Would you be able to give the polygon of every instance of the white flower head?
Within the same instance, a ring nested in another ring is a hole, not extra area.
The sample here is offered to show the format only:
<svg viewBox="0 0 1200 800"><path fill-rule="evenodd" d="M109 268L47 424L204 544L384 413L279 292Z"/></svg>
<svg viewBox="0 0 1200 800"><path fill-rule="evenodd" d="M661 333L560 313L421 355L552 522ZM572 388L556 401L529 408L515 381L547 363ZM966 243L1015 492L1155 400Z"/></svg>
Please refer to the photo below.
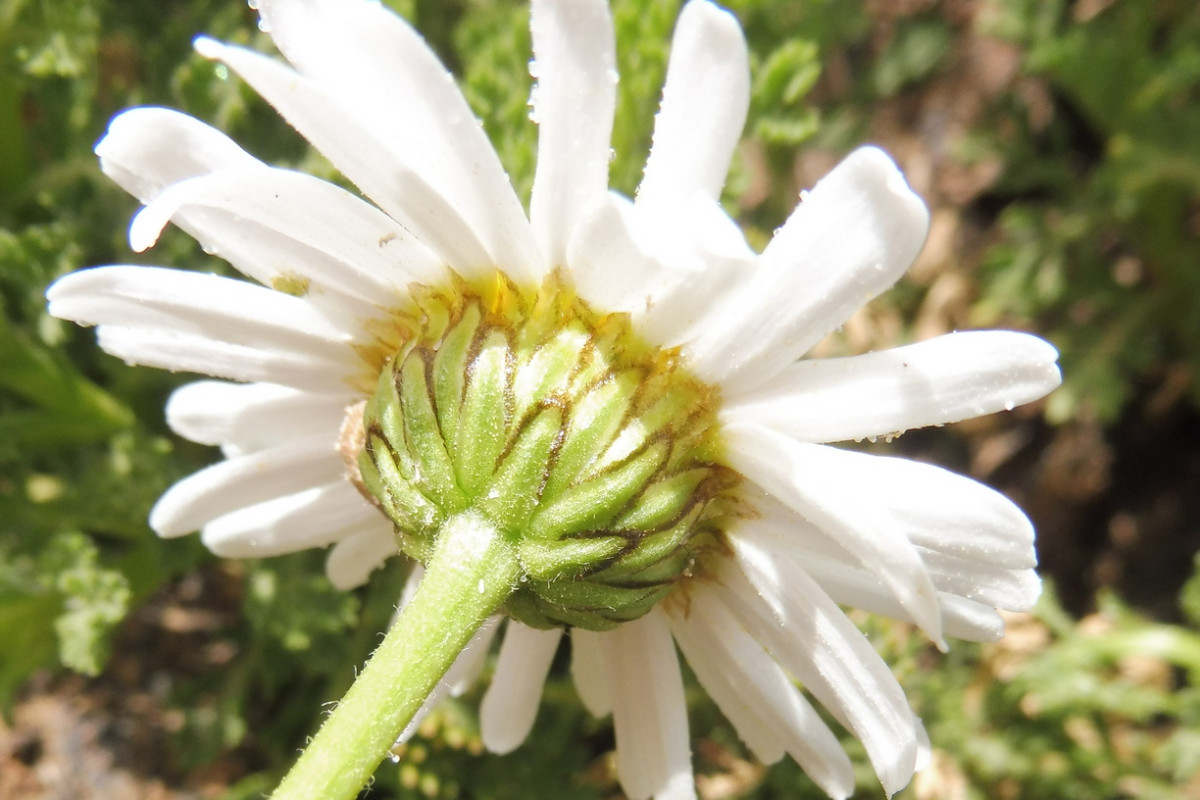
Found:
<svg viewBox="0 0 1200 800"><path fill-rule="evenodd" d="M171 221L257 283L149 267L109 266L67 275L48 290L51 314L97 327L101 347L128 362L213 376L178 389L167 406L168 422L186 439L222 447L226 459L172 486L151 512L151 524L162 537L199 531L218 555L253 558L330 545L327 573L337 587L354 587L397 550L394 523L359 491L363 478L343 458L347 440L360 447L362 410L383 370L424 335L425 318L457 314L471 295L453 287L510 286L533 320L553 287L566 287L592 320L612 320L721 400L706 411L716 443L703 464L740 477L714 545L696 549L666 583L666 598L609 630L571 627L575 684L590 711L615 717L619 778L631 798L694 798L678 647L753 754L768 764L789 753L832 798L853 791L851 763L809 697L861 740L888 794L907 784L926 749L923 730L889 671L838 604L912 621L942 647L945 635L988 641L1004 633L997 609L1027 610L1038 594L1032 529L1024 515L1001 494L934 466L828 446L988 414L1039 398L1059 384L1055 350L1037 337L1009 332L958 333L895 349L847 358L804 359L808 350L901 276L924 243L928 214L888 156L873 147L853 152L806 195L761 254L753 251L717 202L750 101L746 44L734 17L706 0L689 0L678 21L650 156L635 201L606 190L616 74L612 24L605 0L532 0L539 158L528 217L474 115L443 66L408 24L369 0L259 0L263 24L290 65L243 48L200 38L196 49L242 76L370 200L313 177L268 166L204 123L169 109L138 108L118 116L97 148L104 171L145 204L129 230L134 250L150 248ZM481 712L484 743L500 753L518 746L532 726L541 689L562 631L512 620ZM437 690L459 691L473 681L496 625L487 625ZM654 431L626 426L597 458L624 464ZM537 359L505 391L545 402ZM404 480L436 487L417 459ZM433 376L446 339L434 337L427 366ZM452 484L479 461L450 464Z"/></svg>

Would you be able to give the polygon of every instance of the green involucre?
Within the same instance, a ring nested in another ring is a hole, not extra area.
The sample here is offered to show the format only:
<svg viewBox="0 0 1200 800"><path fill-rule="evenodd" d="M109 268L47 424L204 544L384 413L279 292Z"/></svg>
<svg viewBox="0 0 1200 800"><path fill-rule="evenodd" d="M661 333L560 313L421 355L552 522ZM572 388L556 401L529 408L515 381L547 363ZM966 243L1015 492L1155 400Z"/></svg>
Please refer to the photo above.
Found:
<svg viewBox="0 0 1200 800"><path fill-rule="evenodd" d="M625 314L596 314L555 274L537 291L523 292L502 276L473 285L458 279L445 290L423 289L411 310L395 315L399 351L380 367L376 391L363 410L363 449L358 456L363 491L393 520L401 548L414 559L428 560L440 525L466 509L484 516L513 546L523 569L519 587L506 606L507 613L535 627L570 625L601 631L642 615L667 594L680 576L690 573L698 553L716 542L737 476L719 463L715 390L687 374L676 353L651 347L636 337Z"/></svg>

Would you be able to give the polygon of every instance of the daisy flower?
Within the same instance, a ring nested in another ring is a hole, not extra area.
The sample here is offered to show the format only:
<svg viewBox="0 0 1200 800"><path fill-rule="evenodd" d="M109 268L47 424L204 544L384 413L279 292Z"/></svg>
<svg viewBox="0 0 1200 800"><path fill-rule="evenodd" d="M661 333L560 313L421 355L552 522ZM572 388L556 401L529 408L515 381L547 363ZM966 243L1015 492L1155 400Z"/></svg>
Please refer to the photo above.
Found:
<svg viewBox="0 0 1200 800"><path fill-rule="evenodd" d="M221 447L225 459L175 484L151 510L151 527L167 538L196 531L217 555L253 558L328 546L327 575L340 588L359 586L387 558L402 552L435 569L446 530L468 560L481 536L498 535L509 568L479 578L485 622L424 704L471 684L500 618L507 619L492 683L480 709L483 741L497 753L515 749L532 727L544 680L563 632L570 631L574 681L588 709L614 717L619 780L632 799L695 797L678 648L750 750L766 764L790 754L832 798L853 792L852 764L811 699L861 741L888 795L907 784L927 747L921 726L886 666L839 606L851 606L913 622L942 648L945 636L988 641L1004 633L998 609L1027 610L1038 594L1032 527L1017 507L989 488L931 465L829 446L1005 410L1043 396L1060 383L1054 348L1026 333L968 332L849 358L805 359L807 351L903 274L924 243L928 212L884 152L858 149L804 196L761 253L754 252L717 201L748 110L749 74L745 41L734 17L706 0L689 0L678 20L645 176L633 201L606 190L616 78L612 24L605 0L532 0L538 160L528 214L452 77L406 22L369 0L259 0L262 23L288 62L201 37L195 48L243 78L362 192L361 197L315 177L263 164L213 127L170 109L136 108L117 117L97 149L104 172L144 203L129 229L132 249L145 251L172 221L256 283L159 267L109 266L68 274L48 290L51 314L98 328L99 346L130 363L212 376L178 389L166 406L169 425L186 439Z"/></svg>

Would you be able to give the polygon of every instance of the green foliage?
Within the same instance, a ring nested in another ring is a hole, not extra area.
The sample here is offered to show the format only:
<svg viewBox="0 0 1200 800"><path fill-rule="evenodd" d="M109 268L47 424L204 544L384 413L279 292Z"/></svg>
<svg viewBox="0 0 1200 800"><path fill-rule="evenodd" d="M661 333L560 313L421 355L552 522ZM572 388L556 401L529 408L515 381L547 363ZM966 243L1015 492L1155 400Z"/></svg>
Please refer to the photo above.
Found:
<svg viewBox="0 0 1200 800"><path fill-rule="evenodd" d="M918 18L907 19L893 34L888 44L873 67L871 86L881 96L889 96L928 77L940 67L950 47L952 34L944 19L938 17Z"/></svg>
<svg viewBox="0 0 1200 800"><path fill-rule="evenodd" d="M305 653L308 665L316 669L343 663L340 645L359 621L359 601L356 595L334 589L312 558L287 558L256 563L247 576L244 610L255 635L288 653Z"/></svg>
<svg viewBox="0 0 1200 800"><path fill-rule="evenodd" d="M49 633L61 608L61 599L45 589L32 558L17 556L7 548L0 550L0 635L5 643L6 655L0 662L0 704L7 708L15 692L25 680L38 669L52 664L56 657L56 649L53 637Z"/></svg>
<svg viewBox="0 0 1200 800"><path fill-rule="evenodd" d="M108 657L108 635L114 626L124 618L131 598L129 582L119 570L100 568L98 550L90 538L80 533L58 536L43 553L39 571L52 589L63 597L64 610L53 622L59 641L60 659L65 666L88 675L97 675Z"/></svg>
<svg viewBox="0 0 1200 800"><path fill-rule="evenodd" d="M678 0L660 0L648 3L631 0L617 0L612 4L617 50L617 68L620 76L612 140L614 159L610 169L610 184L613 188L632 197L641 177L643 168L650 149L653 119L659 105L669 52L668 43L680 6Z"/></svg>
<svg viewBox="0 0 1200 800"><path fill-rule="evenodd" d="M1139 379L1153 379L1167 364L1191 365L1193 401L1200 401L1200 259L1195 213L1200 197L1200 56L1194 45L1200 35L1200 12L1192 2L1102 4L1087 18L1063 1L998 3L994 31L1022 47L1024 72L1051 95L1055 113L1047 122L1018 102L999 108L992 145L1007 164L998 195L1008 201L1000 217L1002 235L985 262L983 297L975 313L984 324L1003 314L1015 315L1046 330L1062 351L1066 382L1047 410L1059 422L1082 411L1108 422L1116 417Z"/></svg>
<svg viewBox="0 0 1200 800"><path fill-rule="evenodd" d="M985 787L1007 784L1019 788L1021 798L1137 796L1147 798L1175 798L1179 782L1192 774L1179 771L1185 762L1195 758L1196 704L1200 697L1200 635L1184 628L1151 622L1129 610L1112 596L1101 597L1099 612L1077 623L1065 616L1052 591L1046 592L1032 618L1016 621L1008 640L979 648L977 657L950 667L909 695L933 705L926 718L935 747L945 747L950 757L945 768L960 771L974 789L970 796L986 797Z"/></svg>
<svg viewBox="0 0 1200 800"><path fill-rule="evenodd" d="M393 562L358 593L338 594L323 577L320 551L218 569L194 537L160 543L145 526L148 508L167 486L218 457L167 434L160 409L180 377L126 366L96 351L93 335L45 316L43 288L61 274L94 264L144 260L220 271L187 236L170 230L148 257L129 254L123 235L136 203L100 175L91 151L114 112L137 103L179 107L222 128L265 161L331 172L240 80L190 52L191 37L203 32L270 51L243 1L191 0L187 3L0 0L0 525L0 707L5 713L30 675L72 669L110 680L109 659L172 675L163 703L179 720L170 739L173 764L184 771L219 760L236 780L227 797L256 797L269 790L329 701L340 695L390 619L405 573ZM1002 175L975 213L995 220L974 290L973 322L1016 322L1048 334L1061 347L1067 383L1048 408L1055 421L1086 413L1114 421L1142 382L1181 369L1200 400L1200 97L1200 13L1191 1L1091 3L994 0L987 24L1020 51L1020 82L997 97L954 157L995 157ZM928 726L936 756L928 777L900 797L930 796L940 781L970 797L1171 797L1200 771L1200 574L1180 597L1186 626L1148 620L1106 596L1095 616L1076 623L1048 595L1033 617L1017 619L1011 640L988 646L959 645L942 657L902 627L864 619L866 629L896 669ZM876 105L917 93L944 74L959 31L934 7L897 19L882 38L865 4L848 0L730 0L750 39L753 87L747 139L724 198L759 241L792 210L797 146L814 142L835 151L862 140ZM434 713L398 763L379 770L375 797L613 797L611 728L582 712L563 662L555 665L533 739L510 757L480 754L476 691ZM395 0L457 73L523 198L532 183L537 134L529 114L527 5L516 0ZM633 193L646 157L680 0L614 0L620 79L611 176L614 189ZM743 798L820 797L793 762L758 768L710 702L693 685L688 694L701 779ZM202 595L216 621L201 634L171 638L171 648L118 648L129 611L179 610L179 594L198 580L219 583L222 590ZM863 798L880 796L860 745L847 738ZM845 58L844 92L821 89L831 52ZM1052 114L1041 118L1018 90L1034 86L1049 98ZM765 198L749 208L743 196L754 181L769 184Z"/></svg>
<svg viewBox="0 0 1200 800"><path fill-rule="evenodd" d="M1186 619L1194 626L1200 629L1200 554L1195 559L1194 575L1183 588L1180 595L1180 608Z"/></svg>
<svg viewBox="0 0 1200 800"><path fill-rule="evenodd" d="M482 694L479 690L443 704L421 725L415 737L400 750L394 766L387 764L378 772L374 789L399 800L456 800L461 797L476 800L519 800L530 797L551 797L566 800L595 800L612 795L612 779L594 775L592 743L584 731L587 721L577 698L561 678L548 686L546 698L537 720L536 758L523 747L508 756L487 754L479 737L477 710Z"/></svg>
<svg viewBox="0 0 1200 800"><path fill-rule="evenodd" d="M0 70L0 337L0 554L0 635L6 655L0 666L0 708L7 710L14 688L36 670L59 663L87 674L98 674L108 658L110 639L132 604L160 585L167 576L195 563L199 551L192 545L165 549L146 532L145 515L151 501L182 472L169 441L160 436L162 401L173 379L148 371L134 371L96 353L91 336L45 315L43 291L52 278L94 263L116 259L132 202L100 175L90 151L113 109L131 101L118 95L125 24L102 2L33 3L12 1L0 4L0 37L5 68ZM163 25L154 47L188 43ZM165 92L164 82L141 90Z"/></svg>
<svg viewBox="0 0 1200 800"><path fill-rule="evenodd" d="M4 11L13 32L9 42L13 56L23 72L36 77L49 77L78 78L83 76L95 59L100 20L97 5L87 0L71 0L55 4L21 2L17 0L10 0L5 5Z"/></svg>
<svg viewBox="0 0 1200 800"><path fill-rule="evenodd" d="M804 102L820 74L818 49L815 43L802 39L790 39L768 53L756 71L751 101L754 120L751 129L755 137L770 145L793 147L803 142L815 132L818 122L816 112Z"/></svg>
<svg viewBox="0 0 1200 800"><path fill-rule="evenodd" d="M528 29L529 11L525 4L498 3L482 4L457 27L455 40L456 52L462 63L462 84L469 103L483 121L488 134L521 197L529 198L536 160L536 129L531 119L529 103L531 80L529 70L531 47Z"/></svg>
<svg viewBox="0 0 1200 800"><path fill-rule="evenodd" d="M65 666L88 675L98 674L108 657L109 639L114 627L123 619L132 597L129 582L120 570L101 564L98 550L91 538L77 532L69 532L49 538L34 554L17 553L7 548L0 549L0 636L6 644L7 657L0 665L0 703L8 704L14 689L35 669L49 665L56 657ZM57 636L57 645L47 633L52 629ZM34 484L31 494L41 490Z"/></svg>

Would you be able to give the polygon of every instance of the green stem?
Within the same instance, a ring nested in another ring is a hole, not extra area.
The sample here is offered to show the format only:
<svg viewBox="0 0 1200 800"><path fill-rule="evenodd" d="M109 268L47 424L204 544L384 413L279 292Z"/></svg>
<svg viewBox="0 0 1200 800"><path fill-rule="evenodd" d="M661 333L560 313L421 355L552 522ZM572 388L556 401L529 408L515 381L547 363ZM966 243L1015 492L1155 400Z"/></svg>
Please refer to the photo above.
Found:
<svg viewBox="0 0 1200 800"><path fill-rule="evenodd" d="M435 537L435 550L417 591L340 703L334 710L272 796L272 800L352 800L366 784L399 735L483 622L507 600L518 583L519 567L513 548L487 519L471 510L450 517Z"/></svg>

